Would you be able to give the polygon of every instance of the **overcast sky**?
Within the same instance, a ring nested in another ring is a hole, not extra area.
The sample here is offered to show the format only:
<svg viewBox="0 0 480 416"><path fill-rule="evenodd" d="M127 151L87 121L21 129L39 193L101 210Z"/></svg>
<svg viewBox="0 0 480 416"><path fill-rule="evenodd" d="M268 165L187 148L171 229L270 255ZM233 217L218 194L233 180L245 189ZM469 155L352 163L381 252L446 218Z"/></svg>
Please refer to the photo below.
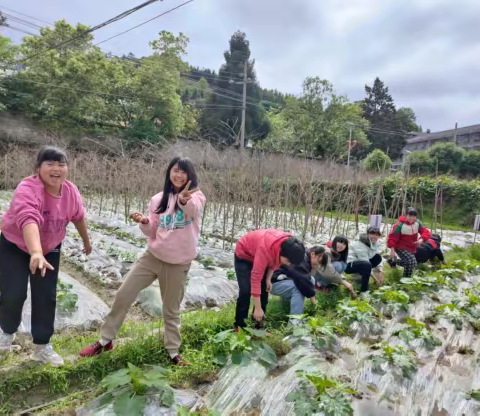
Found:
<svg viewBox="0 0 480 416"><path fill-rule="evenodd" d="M397 106L411 107L417 115L417 122L425 129L440 130L452 128L457 121L462 126L480 123L480 0L196 0L182 8L102 45L103 50L119 54L131 52L138 56L149 54L148 42L156 38L158 32L164 29L177 33L181 31L190 38L187 60L190 64L217 70L223 61L223 51L227 49L230 36L238 29L246 32L256 64L257 76L261 86L295 94L300 94L302 81L308 76L319 76L332 82L337 92L346 95L353 101L364 98L364 84L371 85L377 75L388 86ZM7 7L50 22L64 18L71 24L81 23L95 25L144 1L137 0L0 0L0 11ZM100 41L129 28L181 3L186 0L166 0L153 4L121 21L95 32L96 40ZM22 35L6 28L3 33L19 41Z"/></svg>

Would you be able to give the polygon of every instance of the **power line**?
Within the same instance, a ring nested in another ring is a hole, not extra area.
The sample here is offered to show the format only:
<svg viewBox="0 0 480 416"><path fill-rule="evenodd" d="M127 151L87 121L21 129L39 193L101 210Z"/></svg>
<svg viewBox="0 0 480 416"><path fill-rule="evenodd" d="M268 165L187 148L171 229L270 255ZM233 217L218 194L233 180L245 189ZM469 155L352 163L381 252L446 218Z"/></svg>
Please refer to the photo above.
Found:
<svg viewBox="0 0 480 416"><path fill-rule="evenodd" d="M151 4L161 0L149 0L139 5L126 11L112 18L89 29L83 32L78 35L71 38L58 44L48 48L45 50L29 56L19 61L18 63L21 63L44 54L52 50L54 50L66 45L67 44L86 36L87 35L106 26L118 21L147 6Z"/></svg>
<svg viewBox="0 0 480 416"><path fill-rule="evenodd" d="M34 23L28 21L24 19L22 19L8 13L0 12L4 17L5 15L7 21L11 20L17 23L24 24L22 25L28 26L35 29L42 29L43 27Z"/></svg>
<svg viewBox="0 0 480 416"><path fill-rule="evenodd" d="M183 3L178 6L173 8L150 19L131 28L127 30L117 34L109 38L95 44L92 46L97 46L110 40L129 32L154 20L165 15L174 11L184 6L189 3L193 2L195 0L190 0Z"/></svg>
<svg viewBox="0 0 480 416"><path fill-rule="evenodd" d="M11 29L14 30L21 32L25 34L33 36L38 37L38 35L27 31L21 28L18 28L10 25L6 23L0 25Z"/></svg>
<svg viewBox="0 0 480 416"><path fill-rule="evenodd" d="M53 24L42 20L32 16L19 12L9 8L2 5L0 5L0 8L11 11L11 12L31 18L31 19L39 21L48 25L53 25Z"/></svg>

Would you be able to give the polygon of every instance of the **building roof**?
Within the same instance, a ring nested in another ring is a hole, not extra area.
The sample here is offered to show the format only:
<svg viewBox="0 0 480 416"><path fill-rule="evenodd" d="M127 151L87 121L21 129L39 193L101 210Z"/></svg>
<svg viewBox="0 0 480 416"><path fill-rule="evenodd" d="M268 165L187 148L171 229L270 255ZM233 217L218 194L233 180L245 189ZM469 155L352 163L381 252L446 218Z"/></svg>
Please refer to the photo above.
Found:
<svg viewBox="0 0 480 416"><path fill-rule="evenodd" d="M452 138L455 133L455 128L450 130L443 131L432 133L420 133L412 138L407 140L407 144L422 142L429 140L436 140L444 138ZM457 136L479 132L480 132L480 124L475 125L457 128Z"/></svg>

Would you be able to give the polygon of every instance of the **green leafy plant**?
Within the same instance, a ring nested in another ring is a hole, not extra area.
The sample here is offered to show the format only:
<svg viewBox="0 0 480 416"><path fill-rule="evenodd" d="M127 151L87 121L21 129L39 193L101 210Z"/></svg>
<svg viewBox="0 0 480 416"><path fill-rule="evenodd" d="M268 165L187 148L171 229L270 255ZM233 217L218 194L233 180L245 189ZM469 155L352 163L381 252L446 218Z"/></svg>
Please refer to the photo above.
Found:
<svg viewBox="0 0 480 416"><path fill-rule="evenodd" d="M205 269L209 270L213 269L213 262L212 258L208 257L203 259L202 260L201 262Z"/></svg>
<svg viewBox="0 0 480 416"><path fill-rule="evenodd" d="M149 366L149 369L145 371L128 362L128 368L122 369L109 375L102 380L100 386L107 389L107 394L102 398L101 405L105 406L113 402L114 413L118 416L130 416L143 415L143 411L147 403L147 396L153 396L158 397L159 404L168 407L174 406L174 392L168 384L166 376L166 370L159 366Z"/></svg>
<svg viewBox="0 0 480 416"><path fill-rule="evenodd" d="M382 303L384 306L383 312L387 315L392 316L400 311L407 311L410 300L410 296L406 292L402 290L395 290L395 288L391 286L383 286L376 290L372 294L372 300L378 303Z"/></svg>
<svg viewBox="0 0 480 416"><path fill-rule="evenodd" d="M108 248L107 253L108 254L112 257L116 258L120 261L128 263L134 263L137 258L137 253L133 252L124 251L112 246Z"/></svg>
<svg viewBox="0 0 480 416"><path fill-rule="evenodd" d="M349 416L353 415L353 409L351 406L351 398L348 396L359 396L358 392L344 384L343 382L315 374L308 374L301 372L296 373L305 379L301 381L297 389L286 396L286 402L294 402L294 408L296 416L309 416L320 412L326 416ZM313 388L315 389L312 395Z"/></svg>
<svg viewBox="0 0 480 416"><path fill-rule="evenodd" d="M220 414L219 413L208 410L203 410L195 412L190 411L188 408L182 407L178 407L177 410L177 415L180 416L220 416Z"/></svg>
<svg viewBox="0 0 480 416"><path fill-rule="evenodd" d="M236 274L234 270L228 270L227 273L227 279L230 280L236 280Z"/></svg>
<svg viewBox="0 0 480 416"><path fill-rule="evenodd" d="M352 323L357 322L372 332L379 333L382 329L382 325L379 319L381 316L377 310L365 300L358 299L354 300L345 299L337 304L337 310L338 314L342 321L343 326L348 328Z"/></svg>
<svg viewBox="0 0 480 416"><path fill-rule="evenodd" d="M467 394L467 400L473 399L480 402L480 389L473 389L475 390L470 390Z"/></svg>
<svg viewBox="0 0 480 416"><path fill-rule="evenodd" d="M453 324L454 324L457 330L461 330L463 327L464 320L468 320L465 312L460 309L454 304L444 304L436 307L432 315L430 315L430 319L435 320L439 317L442 316L448 320Z"/></svg>
<svg viewBox="0 0 480 416"><path fill-rule="evenodd" d="M57 307L62 311L67 312L71 312L75 311L77 307L78 295L71 292L73 285L61 282L62 281L58 280L57 287Z"/></svg>
<svg viewBox="0 0 480 416"><path fill-rule="evenodd" d="M303 325L296 325L293 329L293 336L300 336L311 335L313 339L313 344L318 348L324 348L336 344L335 333L343 333L343 329L336 325L335 325L329 320L316 316L318 317L308 317ZM304 319L303 315L299 316L288 316L293 319Z"/></svg>
<svg viewBox="0 0 480 416"><path fill-rule="evenodd" d="M436 337L429 331L424 323L415 320L415 319L408 317L406 320L407 327L404 328L393 333L393 335L397 336L408 344L410 344L413 340L418 339L422 339L426 348L431 350L438 346L442 345L442 341Z"/></svg>
<svg viewBox="0 0 480 416"><path fill-rule="evenodd" d="M381 348L380 354L371 354L369 357L373 364L373 368L375 372L383 373L387 365L396 373L410 379L417 369L416 353L410 350L406 350L401 347L391 347L386 341L373 347L374 348Z"/></svg>
<svg viewBox="0 0 480 416"><path fill-rule="evenodd" d="M256 359L264 365L268 367L275 365L277 358L275 351L264 341L267 335L266 331L262 330L256 330L248 328L243 329L239 328L238 332L231 330L222 331L213 337L213 341L219 348L215 355L215 362L220 365L225 365L228 360L228 356L231 355L231 360L233 364L240 365L248 365L252 359Z"/></svg>
<svg viewBox="0 0 480 416"><path fill-rule="evenodd" d="M410 294L414 294L425 293L436 288L438 282L436 276L423 276L415 275L409 278L403 278L399 281L404 285L405 290Z"/></svg>

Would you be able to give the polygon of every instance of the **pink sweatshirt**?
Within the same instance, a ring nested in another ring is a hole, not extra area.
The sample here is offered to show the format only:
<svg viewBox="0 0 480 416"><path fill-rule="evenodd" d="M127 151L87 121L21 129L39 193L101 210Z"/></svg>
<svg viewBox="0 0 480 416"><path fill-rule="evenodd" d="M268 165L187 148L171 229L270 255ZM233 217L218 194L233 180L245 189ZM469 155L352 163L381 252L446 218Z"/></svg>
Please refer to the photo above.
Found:
<svg viewBox="0 0 480 416"><path fill-rule="evenodd" d="M84 209L79 191L73 183L66 181L62 184L61 195L57 197L50 194L46 191L43 183L37 175L22 180L14 192L10 207L3 215L1 227L1 231L7 240L15 244L21 249L29 252L24 242L22 230L27 225L33 223L39 225L41 243L44 254L48 254L62 242L66 234L66 228L69 222L78 222L84 219Z"/></svg>
<svg viewBox="0 0 480 416"><path fill-rule="evenodd" d="M167 210L161 214L155 213L160 203L163 193L163 191L152 198L149 208L149 224L140 224L140 229L148 238L148 247L151 253L160 260L172 264L188 264L197 256L197 250L198 240L200 233L200 223L206 199L202 192L199 190L193 194L190 201L185 205L178 204L180 208L175 214L175 207L179 196L171 194L169 198Z"/></svg>

